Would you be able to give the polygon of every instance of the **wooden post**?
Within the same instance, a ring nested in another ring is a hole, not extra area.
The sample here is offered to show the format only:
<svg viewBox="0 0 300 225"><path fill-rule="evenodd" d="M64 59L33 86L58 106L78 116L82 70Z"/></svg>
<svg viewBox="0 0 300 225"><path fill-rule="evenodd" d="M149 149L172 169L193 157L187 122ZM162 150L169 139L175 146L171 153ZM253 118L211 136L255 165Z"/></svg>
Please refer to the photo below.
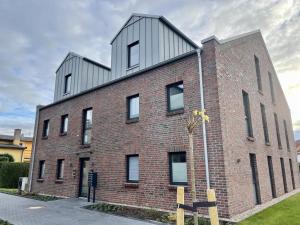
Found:
<svg viewBox="0 0 300 225"><path fill-rule="evenodd" d="M192 198L192 202L196 202L196 185L195 172L194 159L193 142L193 133L189 133L189 150L190 158L191 176L191 183L192 187L191 190ZM194 225L198 225L198 212L196 211L197 212L193 212L194 224Z"/></svg>
<svg viewBox="0 0 300 225"><path fill-rule="evenodd" d="M178 208L177 207L177 212L176 225L184 225L184 209ZM177 204L184 204L184 187L177 187Z"/></svg>
<svg viewBox="0 0 300 225"><path fill-rule="evenodd" d="M209 209L209 213L211 224L212 225L219 225L219 221L218 214L217 206L213 207L210 207ZM215 190L213 189L207 189L207 195L208 201L216 201Z"/></svg>

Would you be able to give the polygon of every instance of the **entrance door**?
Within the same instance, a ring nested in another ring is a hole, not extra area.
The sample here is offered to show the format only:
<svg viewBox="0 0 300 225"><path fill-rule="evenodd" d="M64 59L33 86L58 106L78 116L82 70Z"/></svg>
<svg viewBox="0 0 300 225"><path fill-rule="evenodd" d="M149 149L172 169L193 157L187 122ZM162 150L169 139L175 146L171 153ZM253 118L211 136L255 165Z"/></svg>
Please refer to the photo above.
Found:
<svg viewBox="0 0 300 225"><path fill-rule="evenodd" d="M89 158L81 158L80 161L80 173L79 190L79 197L87 197L88 193L88 181L89 163Z"/></svg>

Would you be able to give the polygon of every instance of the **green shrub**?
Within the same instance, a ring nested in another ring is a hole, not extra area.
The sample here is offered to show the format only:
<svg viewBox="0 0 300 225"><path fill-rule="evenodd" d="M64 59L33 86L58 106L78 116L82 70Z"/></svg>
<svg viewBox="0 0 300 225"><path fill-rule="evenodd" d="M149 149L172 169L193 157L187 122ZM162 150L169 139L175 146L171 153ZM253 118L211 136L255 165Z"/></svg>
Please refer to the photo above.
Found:
<svg viewBox="0 0 300 225"><path fill-rule="evenodd" d="M14 162L14 160L13 156L10 155L10 154L4 153L6 154L0 154L0 162Z"/></svg>
<svg viewBox="0 0 300 225"><path fill-rule="evenodd" d="M28 177L29 167L29 163L16 163L0 162L0 188L16 188L18 187L18 183L19 177Z"/></svg>

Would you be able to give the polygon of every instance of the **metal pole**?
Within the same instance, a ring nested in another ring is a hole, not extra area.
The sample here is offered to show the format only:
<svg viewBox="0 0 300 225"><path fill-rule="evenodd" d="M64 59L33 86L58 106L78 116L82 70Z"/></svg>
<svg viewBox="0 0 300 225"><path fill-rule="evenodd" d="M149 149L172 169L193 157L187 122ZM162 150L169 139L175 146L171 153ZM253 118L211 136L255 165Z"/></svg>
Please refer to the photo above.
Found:
<svg viewBox="0 0 300 225"><path fill-rule="evenodd" d="M191 173L192 188L191 192L192 196L192 202L196 202L196 190L195 173L194 159L193 144L193 133L190 133L189 131L189 149ZM198 212L196 211L197 212L193 212L194 221L194 225L198 225Z"/></svg>
<svg viewBox="0 0 300 225"><path fill-rule="evenodd" d="M209 169L208 158L207 139L206 128L206 124L204 120L203 119L202 127L203 139L204 151L205 165L206 181L207 185L207 189L210 189L210 180ZM204 93L203 86L202 68L201 59L201 49L197 49L198 60L199 72L200 93L201 103L201 111L205 109Z"/></svg>

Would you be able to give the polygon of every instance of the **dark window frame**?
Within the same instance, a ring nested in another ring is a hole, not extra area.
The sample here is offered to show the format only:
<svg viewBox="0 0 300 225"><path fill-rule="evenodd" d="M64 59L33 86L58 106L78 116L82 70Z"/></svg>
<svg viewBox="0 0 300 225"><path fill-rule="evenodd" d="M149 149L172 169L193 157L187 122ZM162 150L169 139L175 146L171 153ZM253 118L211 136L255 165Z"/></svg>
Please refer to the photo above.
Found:
<svg viewBox="0 0 300 225"><path fill-rule="evenodd" d="M136 117L132 117L131 119L130 114L130 109L131 111L130 104L130 100L134 98L137 98L138 97L140 101L140 97L139 94L135 94L135 95L128 96L126 99L127 109L127 119L128 121L132 121L134 120L138 121L140 116L140 107L139 108L139 115ZM138 105L140 106L140 104Z"/></svg>
<svg viewBox="0 0 300 225"><path fill-rule="evenodd" d="M45 171L45 160L39 160L39 168L38 175L38 179L44 179Z"/></svg>
<svg viewBox="0 0 300 225"><path fill-rule="evenodd" d="M93 116L93 109L94 108L91 107L83 109L82 116L82 137L81 144L84 145L90 145L91 143L92 142L86 143L84 141L84 136L86 131L88 130L92 130L92 128L93 126L87 128L86 125L86 120L87 112L90 110L92 110L92 118Z"/></svg>
<svg viewBox="0 0 300 225"><path fill-rule="evenodd" d="M273 77L272 73L268 72L269 81L270 89L271 97L273 105L275 102L275 94L274 90Z"/></svg>
<svg viewBox="0 0 300 225"><path fill-rule="evenodd" d="M257 205L261 204L261 196L260 185L258 172L257 163L256 154L252 153L249 154L250 158L250 164L252 176L252 181L254 184L255 191L256 195L256 203Z"/></svg>
<svg viewBox="0 0 300 225"><path fill-rule="evenodd" d="M282 144L281 139L280 130L279 126L278 117L276 113L274 113L274 117L275 125L277 140L278 148L280 149L282 148Z"/></svg>
<svg viewBox="0 0 300 225"><path fill-rule="evenodd" d="M69 94L71 91L71 82L70 84L72 75L71 73L66 75L65 74L64 81L64 94ZM68 86L70 85L70 90L68 90Z"/></svg>
<svg viewBox="0 0 300 225"><path fill-rule="evenodd" d="M265 142L267 145L270 144L269 133L268 129L268 125L267 121L266 112L264 104L260 103L261 113L262 121L264 136Z"/></svg>
<svg viewBox="0 0 300 225"><path fill-rule="evenodd" d="M140 174L140 167L139 154L129 154L131 155L126 155L126 182L129 183L139 183L139 179L137 180L130 180L129 176L130 160L131 157L138 157L138 174ZM139 177L140 179L140 176Z"/></svg>
<svg viewBox="0 0 300 225"><path fill-rule="evenodd" d="M259 59L255 54L254 56L255 66L256 76L258 88L258 89L261 93L263 91L262 86L261 72L260 67L260 63Z"/></svg>
<svg viewBox="0 0 300 225"><path fill-rule="evenodd" d="M292 161L293 160L289 159L290 171L291 175L292 185L293 190L295 190L296 189L294 176L293 167Z"/></svg>
<svg viewBox="0 0 300 225"><path fill-rule="evenodd" d="M172 168L173 170L172 163L172 155L179 154L185 154L185 162L187 166L187 153L185 151L181 151L179 152L170 152L168 153L169 163L169 172L170 184L173 185L182 185L187 186L188 184L188 176L187 178L187 182L173 182L173 177ZM187 177L188 175L188 171L185 172L187 172ZM188 170L188 168L186 169Z"/></svg>
<svg viewBox="0 0 300 225"><path fill-rule="evenodd" d="M43 126L42 137L45 138L49 136L49 129L50 119L47 119L43 121Z"/></svg>
<svg viewBox="0 0 300 225"><path fill-rule="evenodd" d="M56 177L57 180L63 180L64 178L64 171L61 171L62 167L62 162L63 164L65 160L63 159L58 159L57 162Z"/></svg>
<svg viewBox="0 0 300 225"><path fill-rule="evenodd" d="M290 151L290 145L288 133L286 120L283 120L284 126L285 135L286 139L287 150Z"/></svg>
<svg viewBox="0 0 300 225"><path fill-rule="evenodd" d="M268 166L269 173L270 183L272 195L273 198L276 198L277 196L276 189L276 185L274 173L272 158L272 156L267 156Z"/></svg>
<svg viewBox="0 0 300 225"><path fill-rule="evenodd" d="M250 104L249 95L246 91L242 90L243 101L244 113L245 120L246 124L247 132L248 137L253 138L254 138L252 122L251 113Z"/></svg>
<svg viewBox="0 0 300 225"><path fill-rule="evenodd" d="M132 43L127 46L127 66L129 70L130 68L138 66L140 63L140 51L139 54L138 58L138 63L137 63L133 65L131 65L131 51L132 47L137 46L135 45L139 45L139 40L137 41L136 41ZM137 47L140 48L139 46Z"/></svg>
<svg viewBox="0 0 300 225"><path fill-rule="evenodd" d="M66 115L62 115L61 118L60 135L61 134L66 135L68 131L68 128L67 128L66 132L65 130L64 132L65 120L67 117L68 121L68 122L69 123L68 115L69 114L64 114ZM68 123L68 126L69 128L69 124Z"/></svg>
<svg viewBox="0 0 300 225"><path fill-rule="evenodd" d="M284 160L281 156L280 160L281 168L283 182L284 188L284 192L287 193L288 193L288 188L287 186L286 173Z"/></svg>
<svg viewBox="0 0 300 225"><path fill-rule="evenodd" d="M171 110L170 105L171 107L170 92L170 88L175 87L182 84L183 86L184 84L182 80L171 84L168 84L166 87L167 103L167 112L169 112L170 113L184 110L185 105L184 104L184 85L183 88L183 93L182 91L183 97L183 107Z"/></svg>

